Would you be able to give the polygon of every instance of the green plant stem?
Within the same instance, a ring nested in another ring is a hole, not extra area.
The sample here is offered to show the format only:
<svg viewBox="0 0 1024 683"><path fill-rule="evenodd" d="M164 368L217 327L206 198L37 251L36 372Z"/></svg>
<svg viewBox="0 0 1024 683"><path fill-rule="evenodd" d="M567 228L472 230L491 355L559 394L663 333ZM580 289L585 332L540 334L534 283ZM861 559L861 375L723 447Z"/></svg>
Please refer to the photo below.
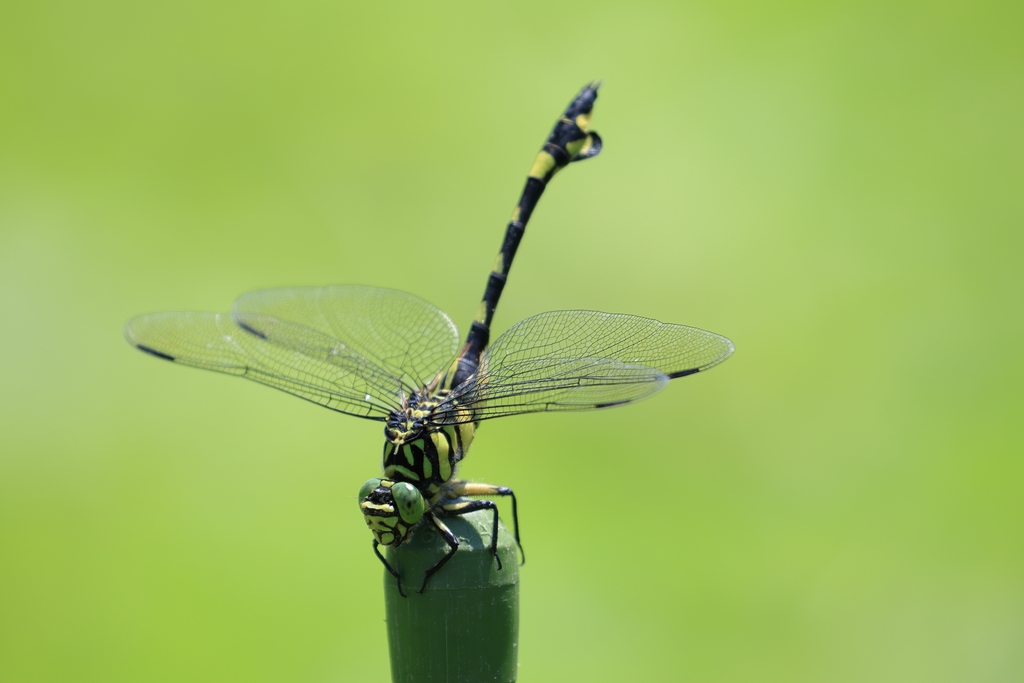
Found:
<svg viewBox="0 0 1024 683"><path fill-rule="evenodd" d="M386 619L393 683L445 682L450 683L511 682L517 679L519 600L519 561L515 540L503 525L499 525L498 552L502 566L500 572L490 550L492 512L479 511L461 517L445 518L444 522L459 540L459 549L446 565L431 578L422 594L418 593L425 571L450 549L433 527L425 524L417 528L410 539L397 549L388 549L387 559L401 575L405 598L398 593L396 578L384 571Z"/></svg>

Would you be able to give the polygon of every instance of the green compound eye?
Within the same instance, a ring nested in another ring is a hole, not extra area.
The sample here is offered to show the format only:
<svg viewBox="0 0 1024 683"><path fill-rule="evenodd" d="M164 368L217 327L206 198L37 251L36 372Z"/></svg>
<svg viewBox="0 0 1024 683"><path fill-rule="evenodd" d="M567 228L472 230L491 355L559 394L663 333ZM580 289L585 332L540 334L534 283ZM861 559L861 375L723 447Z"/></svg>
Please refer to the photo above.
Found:
<svg viewBox="0 0 1024 683"><path fill-rule="evenodd" d="M420 520L425 512L426 504L422 495L415 487L405 482L398 482L392 488L392 492L399 514L403 521L410 525L414 524Z"/></svg>
<svg viewBox="0 0 1024 683"><path fill-rule="evenodd" d="M360 504L380 485L381 479L379 478L373 478L364 483L360 489L358 496L358 501Z"/></svg>

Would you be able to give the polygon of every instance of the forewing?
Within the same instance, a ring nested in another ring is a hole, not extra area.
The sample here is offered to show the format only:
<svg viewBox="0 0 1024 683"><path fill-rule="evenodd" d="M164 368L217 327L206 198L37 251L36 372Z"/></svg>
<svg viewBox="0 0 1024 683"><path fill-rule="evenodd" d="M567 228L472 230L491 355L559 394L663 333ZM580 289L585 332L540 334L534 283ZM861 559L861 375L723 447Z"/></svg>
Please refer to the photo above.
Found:
<svg viewBox="0 0 1024 683"><path fill-rule="evenodd" d="M236 325L227 314L192 312L167 312L139 316L127 321L125 328L126 339L139 349L155 356L181 364L244 377L295 395L336 411L360 417L382 420L400 402L401 388L399 381L357 354L342 349L332 354L329 350L317 355L278 345ZM330 348L329 339L308 329L302 332L312 348ZM278 330L290 324L275 321Z"/></svg>
<svg viewBox="0 0 1024 683"><path fill-rule="evenodd" d="M242 295L234 304L232 315L235 322L279 345L316 357L330 356L340 345L400 380L408 393L425 385L450 363L459 348L458 329L445 313L425 300L398 290L355 285L338 285L325 287L297 287L260 290Z"/></svg>
<svg viewBox="0 0 1024 683"><path fill-rule="evenodd" d="M478 375L453 391L435 412L435 421L441 424L486 419L528 412L596 409L635 401L657 392L671 379L709 369L732 355L733 345L727 338L697 328L665 323L637 316L586 311L554 311L531 317L510 328L484 353Z"/></svg>

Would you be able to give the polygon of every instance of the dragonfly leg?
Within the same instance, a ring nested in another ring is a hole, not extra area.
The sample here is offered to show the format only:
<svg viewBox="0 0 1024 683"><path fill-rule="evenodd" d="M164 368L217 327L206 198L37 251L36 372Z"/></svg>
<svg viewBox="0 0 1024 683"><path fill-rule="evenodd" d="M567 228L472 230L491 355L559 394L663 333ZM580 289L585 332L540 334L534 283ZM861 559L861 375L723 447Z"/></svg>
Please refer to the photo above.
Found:
<svg viewBox="0 0 1024 683"><path fill-rule="evenodd" d="M491 543L489 550L497 563L499 572L502 568L502 564L497 551L498 537L498 524L499 518L497 506L493 501L487 500L478 501L460 500L450 503L444 504L440 507L445 516L456 516L463 515L480 510L489 510L493 512L492 535Z"/></svg>
<svg viewBox="0 0 1024 683"><path fill-rule="evenodd" d="M449 546L452 552L447 552L436 564L426 570L424 577L423 583L418 592L423 593L430 577L443 567L448 562L458 549L459 543L457 539L447 526L442 523L432 512L427 512L425 515L435 527Z"/></svg>
<svg viewBox="0 0 1024 683"><path fill-rule="evenodd" d="M511 498L514 536L521 555L521 565L525 564L525 552L521 544L519 529L516 497L512 489L508 487L468 482L461 480L453 480L450 492L457 496L507 496Z"/></svg>
<svg viewBox="0 0 1024 683"><path fill-rule="evenodd" d="M376 555L390 574L391 574L396 578L398 591L402 597L407 597L404 593L402 589L401 576L387 561L380 552L378 548L379 544L375 538L373 541L373 550Z"/></svg>

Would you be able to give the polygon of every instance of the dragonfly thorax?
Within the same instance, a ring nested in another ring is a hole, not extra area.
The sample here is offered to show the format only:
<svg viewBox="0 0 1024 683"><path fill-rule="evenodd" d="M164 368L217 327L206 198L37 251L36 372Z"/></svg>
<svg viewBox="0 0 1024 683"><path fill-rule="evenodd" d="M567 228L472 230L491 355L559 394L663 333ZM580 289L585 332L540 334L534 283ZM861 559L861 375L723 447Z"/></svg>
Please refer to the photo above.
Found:
<svg viewBox="0 0 1024 683"><path fill-rule="evenodd" d="M386 479L410 484L420 491L428 502L434 504L447 488L455 473L457 464L464 456L475 434L475 426L472 422L444 425L433 424L430 417L447 394L446 390L432 394L424 390L413 394L389 415L385 428L385 442L383 452L383 471Z"/></svg>
<svg viewBox="0 0 1024 683"><path fill-rule="evenodd" d="M403 401L403 405L390 413L386 422L385 435L387 441L397 446L413 441L422 435L426 427L428 418L444 397L447 392L430 393L426 388L414 393Z"/></svg>

